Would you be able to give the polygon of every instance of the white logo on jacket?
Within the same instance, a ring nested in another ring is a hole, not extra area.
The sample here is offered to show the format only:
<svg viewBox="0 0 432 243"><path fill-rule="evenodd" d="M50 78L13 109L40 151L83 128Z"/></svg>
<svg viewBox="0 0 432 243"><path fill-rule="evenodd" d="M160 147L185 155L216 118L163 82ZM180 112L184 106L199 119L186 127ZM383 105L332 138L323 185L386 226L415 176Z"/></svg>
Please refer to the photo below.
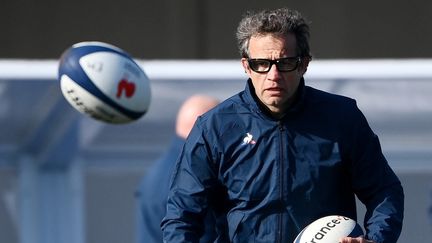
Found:
<svg viewBox="0 0 432 243"><path fill-rule="evenodd" d="M257 142L253 139L253 135L249 133L248 132L244 138L243 137L243 141L242 145L250 144L254 144Z"/></svg>

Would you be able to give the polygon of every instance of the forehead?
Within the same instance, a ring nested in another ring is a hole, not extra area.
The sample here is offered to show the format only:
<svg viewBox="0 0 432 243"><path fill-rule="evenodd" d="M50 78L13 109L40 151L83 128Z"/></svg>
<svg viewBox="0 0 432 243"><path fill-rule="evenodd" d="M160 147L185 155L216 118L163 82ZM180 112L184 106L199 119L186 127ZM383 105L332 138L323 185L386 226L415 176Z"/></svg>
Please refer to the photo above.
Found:
<svg viewBox="0 0 432 243"><path fill-rule="evenodd" d="M249 42L249 52L251 56L258 55L264 55L269 56L267 55L288 56L296 56L296 38L294 34L290 34L282 36L268 34L264 35L252 36Z"/></svg>

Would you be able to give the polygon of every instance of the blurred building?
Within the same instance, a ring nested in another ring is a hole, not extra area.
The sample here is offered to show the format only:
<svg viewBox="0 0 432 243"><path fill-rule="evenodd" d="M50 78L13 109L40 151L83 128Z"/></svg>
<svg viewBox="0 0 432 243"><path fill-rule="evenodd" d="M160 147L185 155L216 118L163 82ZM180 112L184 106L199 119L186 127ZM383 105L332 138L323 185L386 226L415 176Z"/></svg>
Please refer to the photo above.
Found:
<svg viewBox="0 0 432 243"><path fill-rule="evenodd" d="M128 51L134 56L145 59L230 59L238 57L235 39L235 31L242 14L247 10L270 9L285 6L300 10L310 20L312 31L311 41L313 54L317 58L421 58L432 56L432 32L430 16L432 2L427 0L418 0L414 2L399 0L391 0L376 1L372 0L356 1L337 0L324 2L318 0L302 1L273 0L269 1L247 0L221 0L217 1L201 0L117 1L109 0L45 1L43 5L38 1L11 1L2 3L0 9L0 28L2 32L0 40L0 58L57 58L63 50L74 43L87 40L96 40L108 42L119 46Z"/></svg>

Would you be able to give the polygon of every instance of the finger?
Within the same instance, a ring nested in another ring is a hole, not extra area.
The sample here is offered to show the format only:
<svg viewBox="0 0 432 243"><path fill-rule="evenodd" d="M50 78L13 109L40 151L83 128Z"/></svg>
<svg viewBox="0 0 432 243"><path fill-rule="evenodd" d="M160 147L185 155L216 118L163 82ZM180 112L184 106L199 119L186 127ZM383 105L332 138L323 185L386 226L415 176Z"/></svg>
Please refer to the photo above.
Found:
<svg viewBox="0 0 432 243"><path fill-rule="evenodd" d="M343 238L338 242L343 243L351 243L351 239L353 239L349 237L345 237Z"/></svg>
<svg viewBox="0 0 432 243"><path fill-rule="evenodd" d="M341 243L360 243L364 242L362 237L355 238L349 237L345 237L341 239L340 242Z"/></svg>

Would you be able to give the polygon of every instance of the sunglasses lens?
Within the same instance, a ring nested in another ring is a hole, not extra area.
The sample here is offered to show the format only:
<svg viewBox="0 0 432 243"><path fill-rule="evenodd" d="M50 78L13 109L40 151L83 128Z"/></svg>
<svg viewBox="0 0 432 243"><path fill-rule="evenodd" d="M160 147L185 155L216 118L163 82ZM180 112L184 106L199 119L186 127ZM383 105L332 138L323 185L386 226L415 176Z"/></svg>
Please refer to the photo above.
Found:
<svg viewBox="0 0 432 243"><path fill-rule="evenodd" d="M276 64L279 71L284 72L292 71L296 69L298 64L298 59L294 59L288 58L290 59L286 58L288 59L280 59L278 63Z"/></svg>
<svg viewBox="0 0 432 243"><path fill-rule="evenodd" d="M265 60L249 60L249 65L252 70L256 72L268 72L270 68L271 63L269 61Z"/></svg>

